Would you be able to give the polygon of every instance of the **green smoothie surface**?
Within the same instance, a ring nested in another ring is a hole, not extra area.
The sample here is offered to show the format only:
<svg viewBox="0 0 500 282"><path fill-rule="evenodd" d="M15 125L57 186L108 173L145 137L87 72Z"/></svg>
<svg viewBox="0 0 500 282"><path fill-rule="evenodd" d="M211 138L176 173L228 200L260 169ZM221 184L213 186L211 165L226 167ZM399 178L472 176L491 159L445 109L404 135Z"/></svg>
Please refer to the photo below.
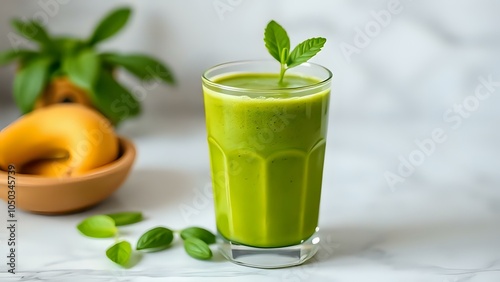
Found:
<svg viewBox="0 0 500 282"><path fill-rule="evenodd" d="M274 90L296 88L313 85L318 83L321 81L315 78L296 75L288 74L282 83L279 83L279 74L271 73L236 73L216 78L214 82L222 85L244 89L263 90Z"/></svg>

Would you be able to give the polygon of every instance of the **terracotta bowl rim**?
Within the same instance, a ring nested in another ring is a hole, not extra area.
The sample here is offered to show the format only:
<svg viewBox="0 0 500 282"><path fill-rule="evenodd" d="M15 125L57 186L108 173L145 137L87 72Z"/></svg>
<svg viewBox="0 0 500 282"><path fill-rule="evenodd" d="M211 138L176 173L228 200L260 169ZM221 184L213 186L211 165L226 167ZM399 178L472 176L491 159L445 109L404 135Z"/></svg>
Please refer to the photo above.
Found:
<svg viewBox="0 0 500 282"><path fill-rule="evenodd" d="M18 181L21 179L23 180L22 186L44 186L52 184L65 184L79 182L102 177L103 176L118 170L121 167L130 165L135 160L136 150L132 141L122 136L118 136L120 147L120 152L121 154L117 159L110 163L90 171L87 174L73 177L47 177L32 175L16 173L15 176ZM8 173L0 168L0 176L4 176Z"/></svg>

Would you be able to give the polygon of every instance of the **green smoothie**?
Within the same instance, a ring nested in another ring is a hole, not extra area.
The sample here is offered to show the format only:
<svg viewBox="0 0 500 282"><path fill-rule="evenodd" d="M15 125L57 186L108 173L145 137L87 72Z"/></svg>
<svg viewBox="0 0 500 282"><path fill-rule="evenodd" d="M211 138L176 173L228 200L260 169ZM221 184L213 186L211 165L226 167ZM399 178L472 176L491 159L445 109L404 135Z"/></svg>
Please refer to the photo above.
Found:
<svg viewBox="0 0 500 282"><path fill-rule="evenodd" d="M278 74L235 73L217 77L212 82L230 87L224 90L203 86L215 205L217 228L221 235L233 242L256 247L280 247L299 244L314 234L318 223L318 218L327 127L327 116L329 101L329 90L316 88L309 91L294 91L303 87L318 83L318 79L287 74L284 85L278 85ZM252 93L243 89L255 89Z"/></svg>

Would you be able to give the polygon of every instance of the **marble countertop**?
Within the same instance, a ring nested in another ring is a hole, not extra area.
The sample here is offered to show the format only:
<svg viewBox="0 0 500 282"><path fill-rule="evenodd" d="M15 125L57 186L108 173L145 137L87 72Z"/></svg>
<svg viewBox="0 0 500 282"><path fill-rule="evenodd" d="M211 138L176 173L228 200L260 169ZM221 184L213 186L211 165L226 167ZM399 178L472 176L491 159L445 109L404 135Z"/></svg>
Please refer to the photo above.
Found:
<svg viewBox="0 0 500 282"><path fill-rule="evenodd" d="M217 254L212 261L198 261L187 256L179 242L171 249L157 253L146 253L132 269L122 269L106 259L105 250L113 243L112 239L90 239L79 234L75 227L83 218L96 214L132 210L142 210L146 218L143 222L122 228L121 237L135 243L141 233L153 227L161 225L177 229L192 225L215 229L203 116L187 115L164 117L144 116L120 128L120 134L133 138L138 150L138 158L127 182L109 199L92 209L81 213L62 216L44 216L18 211L18 262L16 276L6 272L7 234L5 226L0 230L0 281L134 281L318 281L367 282L379 281L432 282L500 282L500 218L499 133L490 129L479 115L467 121L457 130L450 129L446 124L400 119L373 119L343 120L333 115L330 125L320 217L322 240L319 252L312 260L299 267L271 270L242 267L226 261ZM443 128L447 138L407 177L392 187L385 179L387 171L397 173L400 157L407 158L418 148L414 140L429 138L434 128ZM15 118L14 111L2 111L0 125L4 126ZM7 204L0 203L2 226L7 224Z"/></svg>

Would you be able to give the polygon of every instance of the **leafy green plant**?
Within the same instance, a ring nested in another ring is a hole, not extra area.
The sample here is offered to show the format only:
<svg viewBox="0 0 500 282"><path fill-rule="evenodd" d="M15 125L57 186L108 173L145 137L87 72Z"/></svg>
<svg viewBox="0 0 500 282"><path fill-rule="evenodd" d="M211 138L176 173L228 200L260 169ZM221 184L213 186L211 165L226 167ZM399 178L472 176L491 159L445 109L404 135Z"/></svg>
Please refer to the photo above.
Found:
<svg viewBox="0 0 500 282"><path fill-rule="evenodd" d="M326 42L326 39L321 37L311 38L306 40L299 44L290 52L290 40L285 29L275 21L273 20L267 24L264 34L264 40L266 48L273 58L280 62L281 67L280 72L280 78L279 83L282 83L285 75L286 70L294 67L306 62L319 52Z"/></svg>
<svg viewBox="0 0 500 282"><path fill-rule="evenodd" d="M99 52L97 48L99 44L117 34L127 23L131 14L131 8L120 8L113 11L103 18L87 39L81 39L70 37L54 37L48 34L44 27L35 21L23 21L15 18L11 23L14 29L22 36L38 44L38 50L19 49L0 52L0 65L7 64L14 61L18 62L19 68L15 77L13 89L15 102L22 113L27 113L33 110L36 101L54 78L61 77L67 77L72 83L85 91L95 107L115 124L140 113L140 103L134 95L125 87L115 80L113 74L116 69L122 68L141 80L146 81L156 80L171 84L175 81L172 72L163 64L153 57L140 54L123 54L111 52Z"/></svg>

